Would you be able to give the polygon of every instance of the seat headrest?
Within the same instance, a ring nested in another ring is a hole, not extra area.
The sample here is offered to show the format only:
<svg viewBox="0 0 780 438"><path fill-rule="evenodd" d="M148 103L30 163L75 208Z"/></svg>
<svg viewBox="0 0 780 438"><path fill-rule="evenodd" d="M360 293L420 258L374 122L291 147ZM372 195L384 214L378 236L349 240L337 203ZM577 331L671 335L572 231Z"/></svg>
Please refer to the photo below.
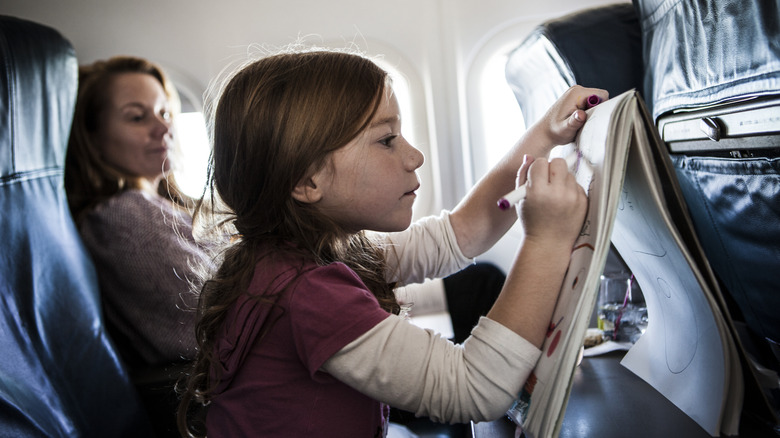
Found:
<svg viewBox="0 0 780 438"><path fill-rule="evenodd" d="M613 97L633 88L641 90L643 78L643 67L640 28L636 12L630 2L585 9L547 22L539 26L509 55L506 67L506 78L518 101L527 126L537 121L567 88L576 84L584 86L606 89Z"/></svg>
<svg viewBox="0 0 780 438"><path fill-rule="evenodd" d="M28 21L12 17L0 16L0 61L3 67L0 79L0 178L4 179L31 172L62 168L72 120L77 90L78 67L74 49L57 31Z"/></svg>

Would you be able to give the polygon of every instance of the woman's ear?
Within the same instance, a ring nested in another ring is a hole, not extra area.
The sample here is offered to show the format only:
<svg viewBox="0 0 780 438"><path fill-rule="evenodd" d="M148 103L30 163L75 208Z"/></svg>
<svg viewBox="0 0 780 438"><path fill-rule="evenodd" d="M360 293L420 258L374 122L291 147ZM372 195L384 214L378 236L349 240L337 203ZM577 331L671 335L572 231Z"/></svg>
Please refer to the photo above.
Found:
<svg viewBox="0 0 780 438"><path fill-rule="evenodd" d="M300 202L313 204L319 201L323 195L321 190L314 180L314 178L310 176L303 179L295 186L292 192L292 197Z"/></svg>

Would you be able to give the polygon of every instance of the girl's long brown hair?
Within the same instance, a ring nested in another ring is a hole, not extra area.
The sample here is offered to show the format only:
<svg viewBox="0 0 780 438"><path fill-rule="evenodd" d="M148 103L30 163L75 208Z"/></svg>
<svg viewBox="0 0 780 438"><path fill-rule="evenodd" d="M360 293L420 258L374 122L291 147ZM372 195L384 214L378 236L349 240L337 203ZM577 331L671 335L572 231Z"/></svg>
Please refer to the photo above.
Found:
<svg viewBox="0 0 780 438"><path fill-rule="evenodd" d="M209 174L210 197L206 198L208 218L196 212L196 221L214 223L217 236L225 237L225 245L219 254L216 272L206 277L200 296L196 334L199 347L194 366L186 381L178 416L180 433L187 436L199 436L205 433L201 425L194 424L192 411L208 405L214 390L215 339L232 304L246 291L259 259L270 248L291 251L295 248L299 255L322 265L338 261L346 264L357 273L387 311L397 313L399 308L391 285L386 283L383 251L363 233L350 234L318 212L316 206L296 201L290 194L300 181L326 165L332 152L346 145L368 126L384 96L388 77L374 62L360 55L329 51L307 51L269 56L246 65L226 82L213 109L211 132L213 148ZM269 306L274 305L274 297L259 298Z"/></svg>

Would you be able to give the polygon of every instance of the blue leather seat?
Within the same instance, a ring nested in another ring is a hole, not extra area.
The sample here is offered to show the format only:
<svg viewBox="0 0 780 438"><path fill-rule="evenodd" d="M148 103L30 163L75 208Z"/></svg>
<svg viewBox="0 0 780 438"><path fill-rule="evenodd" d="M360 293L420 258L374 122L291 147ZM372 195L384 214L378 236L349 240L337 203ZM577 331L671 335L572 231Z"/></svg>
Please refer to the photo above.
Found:
<svg viewBox="0 0 780 438"><path fill-rule="evenodd" d="M63 165L77 91L77 62L73 48L59 33L45 26L12 17L0 16L0 144L0 332L0 437L144 437L152 435L149 423L103 324L96 275L70 215L63 186Z"/></svg>

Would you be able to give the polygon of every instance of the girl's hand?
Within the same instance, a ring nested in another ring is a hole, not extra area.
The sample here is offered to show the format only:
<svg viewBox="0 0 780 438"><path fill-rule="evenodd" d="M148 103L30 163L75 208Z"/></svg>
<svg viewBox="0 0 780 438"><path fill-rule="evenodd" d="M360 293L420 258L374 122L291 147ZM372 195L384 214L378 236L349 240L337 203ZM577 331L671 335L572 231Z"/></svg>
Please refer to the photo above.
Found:
<svg viewBox="0 0 780 438"><path fill-rule="evenodd" d="M516 185L522 185L527 179L525 200L519 203L517 209L524 225L526 239L546 244L550 243L565 245L569 248L573 245L582 227L587 207L587 198L584 191L577 183L574 175L569 172L565 160L557 158L549 162L544 159L535 159L526 156L518 174Z"/></svg>
<svg viewBox="0 0 780 438"><path fill-rule="evenodd" d="M603 101L608 99L610 94L605 90L594 88L587 88L576 85L565 92L553 105L539 122L539 128L543 130L545 135L552 146L567 144L572 142L575 138L577 133L586 121L587 115L585 111L587 98L592 95L596 95Z"/></svg>

